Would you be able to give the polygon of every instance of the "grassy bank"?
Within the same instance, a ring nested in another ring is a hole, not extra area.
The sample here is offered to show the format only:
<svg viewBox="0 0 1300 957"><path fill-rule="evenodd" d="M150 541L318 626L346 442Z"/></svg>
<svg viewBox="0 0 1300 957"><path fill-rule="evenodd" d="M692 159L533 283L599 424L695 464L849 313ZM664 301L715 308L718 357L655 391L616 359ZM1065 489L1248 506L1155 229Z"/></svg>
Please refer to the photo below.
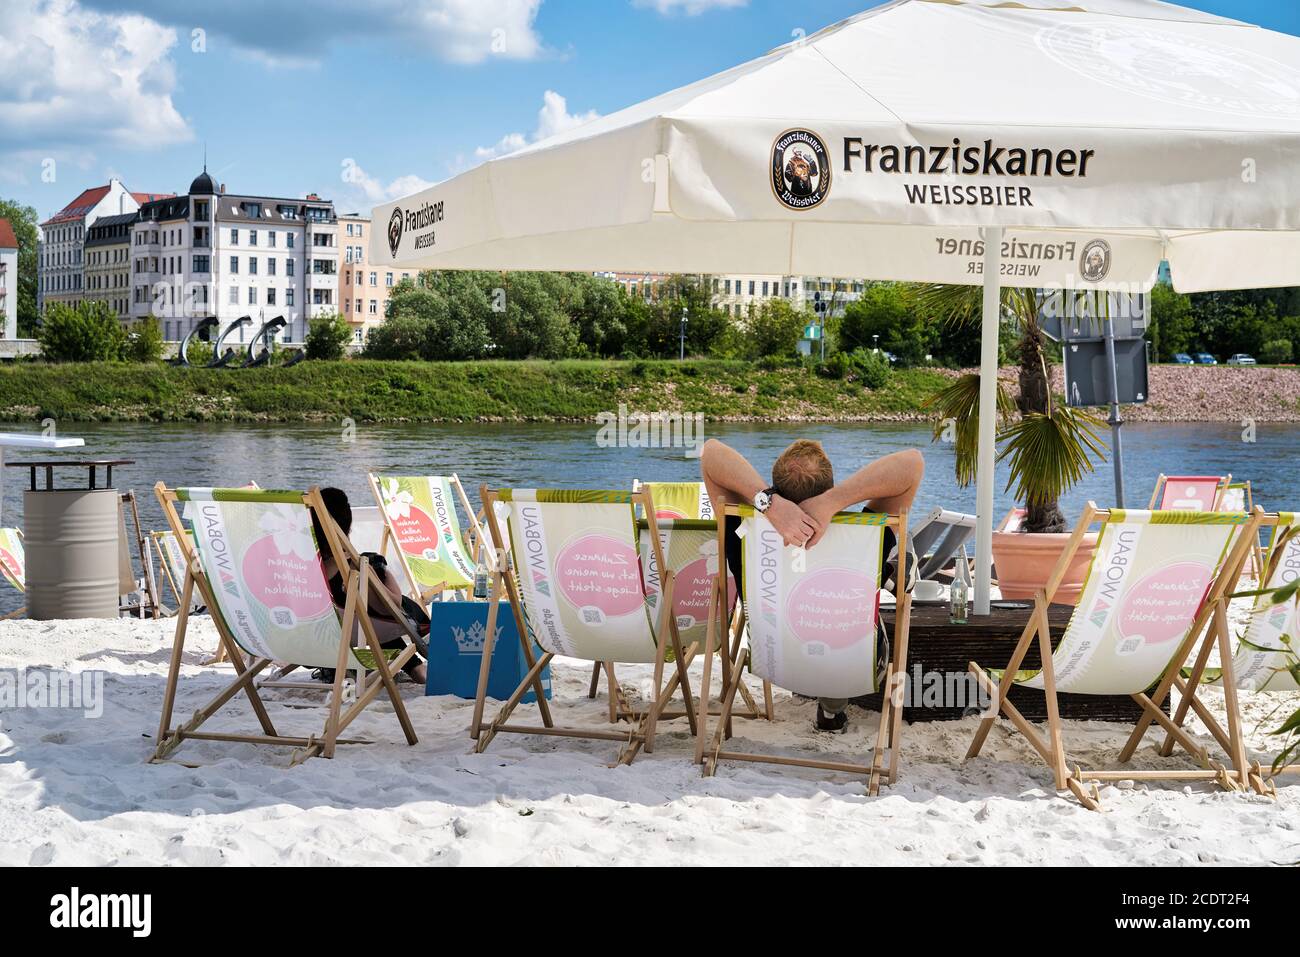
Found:
<svg viewBox="0 0 1300 957"><path fill-rule="evenodd" d="M905 421L921 419L920 405L946 378L933 370L897 370L885 387L873 392L854 382L822 378L801 367L765 369L747 362L703 361L601 361L428 363L416 362L307 362L291 368L236 370L183 369L160 365L19 363L0 365L0 420L121 421L335 421L347 417L370 422L587 421L624 403L630 412L663 410L704 414L710 420L784 420Z"/></svg>

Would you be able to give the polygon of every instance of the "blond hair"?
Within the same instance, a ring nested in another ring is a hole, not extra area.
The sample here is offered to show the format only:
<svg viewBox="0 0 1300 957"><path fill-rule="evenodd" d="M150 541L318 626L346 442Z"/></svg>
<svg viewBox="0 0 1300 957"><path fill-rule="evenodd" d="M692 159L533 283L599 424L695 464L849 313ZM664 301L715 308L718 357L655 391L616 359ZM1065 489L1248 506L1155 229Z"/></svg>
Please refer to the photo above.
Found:
<svg viewBox="0 0 1300 957"><path fill-rule="evenodd" d="M834 486L833 467L822 446L818 441L798 440L791 444L777 459L772 469L772 483L778 494L792 502L799 503L823 493Z"/></svg>

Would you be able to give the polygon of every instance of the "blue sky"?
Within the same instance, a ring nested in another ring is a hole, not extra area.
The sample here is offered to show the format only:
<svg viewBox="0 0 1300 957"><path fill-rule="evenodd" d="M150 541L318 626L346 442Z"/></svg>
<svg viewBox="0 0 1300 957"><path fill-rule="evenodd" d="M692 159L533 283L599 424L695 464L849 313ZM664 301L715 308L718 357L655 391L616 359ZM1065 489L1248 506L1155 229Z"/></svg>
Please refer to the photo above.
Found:
<svg viewBox="0 0 1300 957"><path fill-rule="evenodd" d="M296 197L314 190L346 210L363 209L474 165L483 158L596 113L603 114L750 59L790 39L796 29L809 33L874 4L867 0L559 0L3 0L0 11L0 144L0 195L34 205L43 220L82 190L116 175L135 191L182 192L201 166L205 143L210 168L233 191ZM1186 0L1185 5L1300 35L1300 0Z"/></svg>

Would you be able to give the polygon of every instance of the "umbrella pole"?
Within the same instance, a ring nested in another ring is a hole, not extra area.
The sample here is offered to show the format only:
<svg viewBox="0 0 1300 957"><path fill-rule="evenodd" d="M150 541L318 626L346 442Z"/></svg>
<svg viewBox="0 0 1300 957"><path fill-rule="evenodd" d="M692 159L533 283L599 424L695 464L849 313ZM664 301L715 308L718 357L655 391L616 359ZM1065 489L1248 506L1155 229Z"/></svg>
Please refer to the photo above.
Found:
<svg viewBox="0 0 1300 957"><path fill-rule="evenodd" d="M996 407L1000 316L1000 272L1003 229L999 227L984 228L983 291L979 417L978 422L976 570L973 615L986 616L990 613L992 560L993 507L995 472Z"/></svg>

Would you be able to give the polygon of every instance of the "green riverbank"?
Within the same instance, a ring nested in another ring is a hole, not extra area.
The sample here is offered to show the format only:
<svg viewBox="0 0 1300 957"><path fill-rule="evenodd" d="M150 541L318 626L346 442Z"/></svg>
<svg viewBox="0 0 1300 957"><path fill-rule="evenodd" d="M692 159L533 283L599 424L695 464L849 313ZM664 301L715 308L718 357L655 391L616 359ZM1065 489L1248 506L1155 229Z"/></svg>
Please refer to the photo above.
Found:
<svg viewBox="0 0 1300 957"><path fill-rule="evenodd" d="M359 361L305 362L293 367L232 370L108 363L52 364L25 362L0 365L0 421L38 421L46 417L61 421L336 421L346 418L367 422L590 421L602 412L654 412L701 413L710 420L920 421L922 404L951 374L929 369L894 370L887 384L873 392L854 381L822 378L803 366L767 368L755 363L716 360L654 361L383 362Z"/></svg>

